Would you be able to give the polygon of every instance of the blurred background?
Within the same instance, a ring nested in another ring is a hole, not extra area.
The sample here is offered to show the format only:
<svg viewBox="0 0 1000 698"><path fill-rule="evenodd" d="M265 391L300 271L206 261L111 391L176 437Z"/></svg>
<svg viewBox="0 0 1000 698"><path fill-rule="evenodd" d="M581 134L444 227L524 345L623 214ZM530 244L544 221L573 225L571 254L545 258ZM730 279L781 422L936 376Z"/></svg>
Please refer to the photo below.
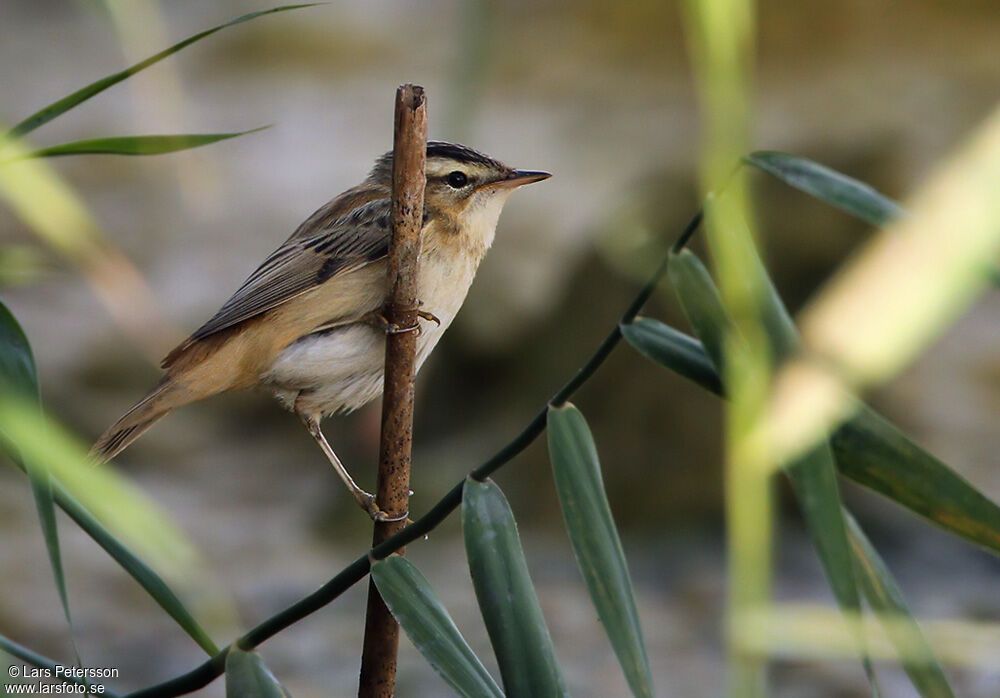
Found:
<svg viewBox="0 0 1000 698"><path fill-rule="evenodd" d="M677 1L402 2L342 0L233 27L119 85L32 135L34 146L106 135L234 131L272 124L268 130L185 153L147 158L79 156L54 163L94 212L108 247L120 250L145 280L151 299L126 298L117 323L75 267L55 255L6 209L0 208L0 292L33 341L46 405L90 441L157 381L156 360L215 311L252 269L312 211L365 176L375 157L391 147L394 87L410 80L428 89L431 137L463 142L517 167L549 169L555 177L512 198L467 304L419 379L412 511L420 515L465 473L510 439L592 351L696 208L699 116ZM988 0L761 1L755 146L809 156L901 198L991 109L1000 94L1000 6ZM371 529L297 420L264 395L240 393L193 405L165 419L117 460L117 465L179 522L204 556L190 579L176 581L220 643L314 589L367 548ZM663 696L721 695L721 617L724 582L720 403L623 346L575 400L594 428L614 512L622 528L658 689ZM208 26L265 6L250 1L4 0L0 6L0 120L12 124L47 103ZM899 379L870 397L875 406L994 499L1000 498L1000 293L993 291ZM625 696L626 687L574 566L560 520L542 440L496 477L512 502L552 634L574 696ZM119 666L126 690L164 680L201 662L200 652L102 552L70 524L61 529L79 646L86 666ZM896 573L918 616L1000 620L1000 562L846 482L847 499ZM0 630L31 647L69 661L70 649L27 481L13 468L0 471ZM762 242L777 283L793 310L871 233L864 225L758 175L754 180ZM275 673L296 697L355 694L362 633L364 584L269 642L261 650ZM467 573L456 518L407 551L446 600L462 631L494 669ZM816 559L791 507L781 522L777 591L781 599L832 601ZM775 696L867 696L857 662L775 662ZM327 435L364 487L374 488L379 405L326 422ZM398 693L403 696L438 696L447 689L404 639ZM962 696L997 696L1000 671L952 671ZM687 329L667 288L645 311ZM881 672L889 696L912 696L903 675L890 667ZM222 695L221 681L197 695Z"/></svg>

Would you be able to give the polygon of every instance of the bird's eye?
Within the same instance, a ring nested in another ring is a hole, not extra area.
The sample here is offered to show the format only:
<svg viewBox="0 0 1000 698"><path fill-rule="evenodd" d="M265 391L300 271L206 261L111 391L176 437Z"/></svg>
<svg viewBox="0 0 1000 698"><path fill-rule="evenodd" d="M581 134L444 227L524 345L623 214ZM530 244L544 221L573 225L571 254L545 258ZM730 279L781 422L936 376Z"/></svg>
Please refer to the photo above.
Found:
<svg viewBox="0 0 1000 698"><path fill-rule="evenodd" d="M464 187L468 181L468 177L462 171L453 171L447 175L446 181L450 187L457 189Z"/></svg>

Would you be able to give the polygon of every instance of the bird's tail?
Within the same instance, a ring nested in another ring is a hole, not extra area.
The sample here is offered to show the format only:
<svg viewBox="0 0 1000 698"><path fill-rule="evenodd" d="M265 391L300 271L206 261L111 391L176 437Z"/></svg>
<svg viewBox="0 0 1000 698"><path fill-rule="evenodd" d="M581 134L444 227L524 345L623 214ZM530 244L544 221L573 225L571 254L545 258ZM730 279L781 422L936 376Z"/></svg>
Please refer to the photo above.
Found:
<svg viewBox="0 0 1000 698"><path fill-rule="evenodd" d="M185 399L185 391L171 378L165 376L157 386L104 432L90 450L90 456L100 462L106 462L112 459L146 431L158 420L176 408L190 401Z"/></svg>

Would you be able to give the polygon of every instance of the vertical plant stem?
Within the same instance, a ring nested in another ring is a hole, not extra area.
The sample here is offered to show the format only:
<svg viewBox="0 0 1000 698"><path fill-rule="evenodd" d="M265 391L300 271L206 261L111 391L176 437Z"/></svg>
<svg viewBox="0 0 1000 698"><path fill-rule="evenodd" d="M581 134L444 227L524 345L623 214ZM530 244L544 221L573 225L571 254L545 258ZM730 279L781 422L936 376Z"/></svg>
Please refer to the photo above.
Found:
<svg viewBox="0 0 1000 698"><path fill-rule="evenodd" d="M749 195L742 170L733 171L749 144L750 94L755 0L689 0L685 5L689 39L698 82L703 124L702 185L708 197L706 208L706 230L723 298L734 319L735 330L726 338L724 383L731 398L726 409L726 464L725 468L728 582L727 597L727 641L728 695L732 698L758 698L767 694L765 660L740 645L738 627L744 618L769 607L771 594L772 500L766 453L745 454L744 442L763 407L769 383L769 344L759 313L762 286L750 261L756 257ZM746 341L745 353L736 350L739 341Z"/></svg>
<svg viewBox="0 0 1000 698"><path fill-rule="evenodd" d="M384 314L389 323L406 328L417 324L417 282L424 195L427 123L425 94L423 87L407 84L397 88L395 104L392 203L392 232L388 261L389 294ZM387 334L377 493L377 501L381 510L394 517L405 517L408 510L413 418L416 331ZM358 698L389 698L394 694L399 634L399 628L374 585L370 582ZM372 545L377 545L402 529L406 521L375 522Z"/></svg>

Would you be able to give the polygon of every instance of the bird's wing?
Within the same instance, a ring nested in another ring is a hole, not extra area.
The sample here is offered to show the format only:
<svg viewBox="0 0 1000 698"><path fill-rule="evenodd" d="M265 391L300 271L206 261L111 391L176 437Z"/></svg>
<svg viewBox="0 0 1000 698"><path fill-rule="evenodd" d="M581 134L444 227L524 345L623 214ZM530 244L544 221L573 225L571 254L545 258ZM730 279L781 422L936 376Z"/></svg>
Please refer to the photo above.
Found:
<svg viewBox="0 0 1000 698"><path fill-rule="evenodd" d="M386 256L390 235L390 199L379 199L357 207L349 213L328 222L314 232L304 235L299 231L266 259L212 318L193 333L189 341L199 340L265 312L329 280L338 274L357 269Z"/></svg>

